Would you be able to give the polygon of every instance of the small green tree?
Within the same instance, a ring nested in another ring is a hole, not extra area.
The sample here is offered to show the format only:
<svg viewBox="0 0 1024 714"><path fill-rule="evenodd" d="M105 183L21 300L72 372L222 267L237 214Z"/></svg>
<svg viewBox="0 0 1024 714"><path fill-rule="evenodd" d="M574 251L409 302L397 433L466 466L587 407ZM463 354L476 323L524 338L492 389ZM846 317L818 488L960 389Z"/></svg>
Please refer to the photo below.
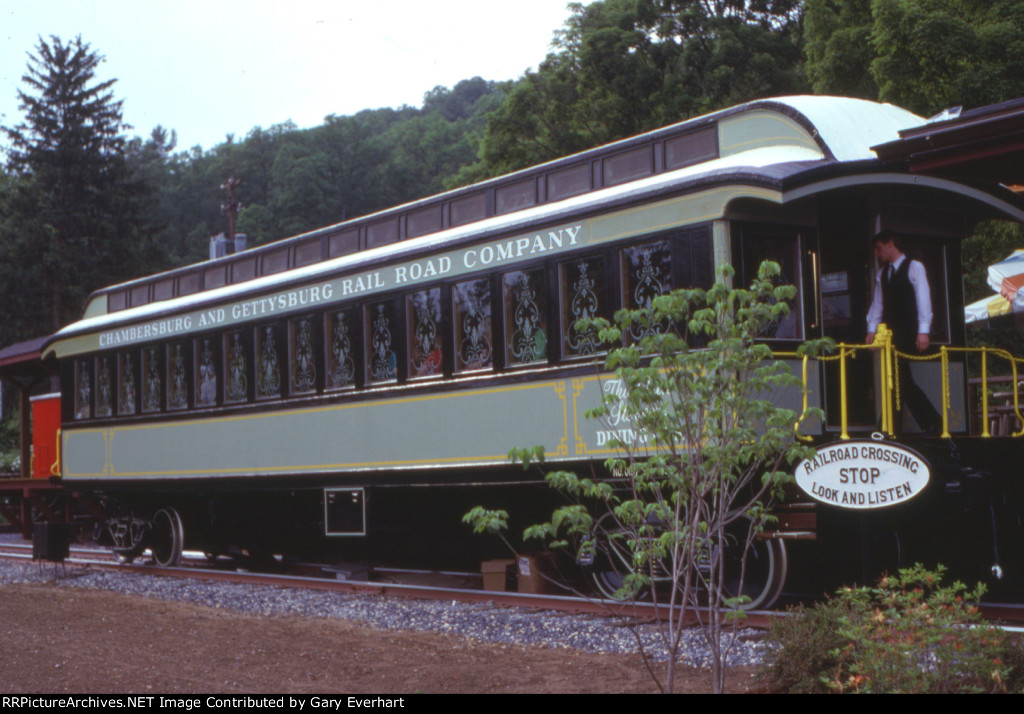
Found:
<svg viewBox="0 0 1024 714"><path fill-rule="evenodd" d="M609 351L604 367L619 383L588 416L618 422L618 433L633 433L634 439L612 444L621 454L606 463L609 478L584 478L561 470L545 475L549 484L572 497L573 503L556 511L549 522L526 529L526 538L542 538L553 546L572 546L578 559L623 573L616 596L629 600L648 587L656 602L669 606L659 626L660 637L669 657L661 689L672 692L688 614L697 617L711 651L714 689L720 693L724 686L724 663L737 631L726 621L740 618L748 552L771 519L770 506L792 479L791 464L814 453L796 438L797 413L778 405L781 394L798 395L802 382L758 340L787 317L796 288L776 285L780 266L766 261L750 289L731 289L732 269L724 269L719 282L709 290L679 290L654 300L648 309L618 312L614 326L604 320L593 321L605 343L623 345ZM482 532L502 527L502 513L476 509L466 517ZM539 449L512 452L527 462L543 451ZM636 334L638 326L646 336L637 341L624 341L624 335Z"/></svg>

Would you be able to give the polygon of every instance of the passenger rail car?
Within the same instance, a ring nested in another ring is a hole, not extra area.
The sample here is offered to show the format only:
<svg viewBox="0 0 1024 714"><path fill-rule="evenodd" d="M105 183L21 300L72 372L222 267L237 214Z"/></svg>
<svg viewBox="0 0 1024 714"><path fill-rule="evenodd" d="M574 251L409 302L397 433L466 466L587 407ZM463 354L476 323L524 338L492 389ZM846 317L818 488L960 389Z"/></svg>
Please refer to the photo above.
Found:
<svg viewBox="0 0 1024 714"><path fill-rule="evenodd" d="M554 498L534 476L506 463L510 447L544 444L548 462L590 470L610 455L609 440L631 426L583 418L616 380L595 370L596 336L577 327L577 319L642 306L673 287L710 285L720 265L732 263L738 283L748 283L764 259L775 260L798 290L790 317L765 339L783 356L807 338L829 337L848 345L862 345L874 269L869 240L882 227L899 231L928 272L934 309L933 344L952 350L940 359L914 362L913 373L945 418L943 435L928 436L909 427L892 449L908 448L930 467L931 480L901 502L879 510L854 510L814 492L782 509L780 523L761 546L771 595L782 586L787 544L835 556L817 562L858 568L891 555L951 552L968 569L996 564L993 539L1020 541L1019 442L989 438L983 446L969 432L964 327L959 243L981 217L1024 219L1021 203L1012 192L911 172L904 157L883 161L872 147L901 142L901 131L926 122L894 106L835 97L791 97L753 102L536 167L227 257L100 290L91 296L82 319L52 336L44 351L59 360L62 380L61 478L69 488L101 498L111 510L106 529L118 552L131 559L150 546L158 563L173 564L185 546L215 553L239 547L254 552L320 551L409 560L429 554L474 566L492 545L470 535L459 518L473 504L512 507L514 530L550 513ZM829 362L805 364L786 356L805 381L807 405L824 408L825 420L802 422L803 436L821 444L868 439L893 392L878 376L878 353L851 348ZM778 397L801 410L802 394Z"/></svg>

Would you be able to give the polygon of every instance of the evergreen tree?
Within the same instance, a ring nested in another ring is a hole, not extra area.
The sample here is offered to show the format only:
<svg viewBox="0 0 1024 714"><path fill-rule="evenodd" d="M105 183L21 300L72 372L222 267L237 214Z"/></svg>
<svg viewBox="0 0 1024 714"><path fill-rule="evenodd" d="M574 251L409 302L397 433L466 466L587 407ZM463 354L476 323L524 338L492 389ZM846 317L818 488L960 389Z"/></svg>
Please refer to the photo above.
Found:
<svg viewBox="0 0 1024 714"><path fill-rule="evenodd" d="M40 38L22 79L26 88L18 92L24 122L3 130L10 143L7 149L8 167L15 181L8 210L18 241L27 242L36 259L24 277L48 286L48 305L34 304L20 306L34 316L37 332L56 328L77 316L89 291L131 275L140 227L141 184L129 178L121 103L114 98L112 88L116 80L98 81L95 73L103 58L79 37L67 43L52 35L49 41ZM7 246L6 252L20 252L17 246Z"/></svg>

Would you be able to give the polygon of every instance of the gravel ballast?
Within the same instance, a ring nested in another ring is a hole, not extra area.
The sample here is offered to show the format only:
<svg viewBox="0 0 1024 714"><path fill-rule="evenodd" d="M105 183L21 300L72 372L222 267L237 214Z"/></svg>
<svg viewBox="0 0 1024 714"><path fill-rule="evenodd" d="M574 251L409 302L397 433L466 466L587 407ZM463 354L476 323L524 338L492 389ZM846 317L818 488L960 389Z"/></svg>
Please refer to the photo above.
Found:
<svg viewBox="0 0 1024 714"><path fill-rule="evenodd" d="M16 583L111 591L144 597L176 601L265 616L294 616L348 620L383 629L421 631L455 635L491 643L575 649L594 653L631 654L638 652L638 635L651 657L659 661L668 658L653 625L639 625L635 632L615 618L567 614L549 611L536 612L484 603L465 603L334 592L142 575L132 572L121 573L76 567L63 568L32 563L0 563L0 585ZM728 658L728 666L759 665L765 646L755 631L742 631ZM686 632L681 662L702 668L710 665L710 653L700 631L693 629Z"/></svg>

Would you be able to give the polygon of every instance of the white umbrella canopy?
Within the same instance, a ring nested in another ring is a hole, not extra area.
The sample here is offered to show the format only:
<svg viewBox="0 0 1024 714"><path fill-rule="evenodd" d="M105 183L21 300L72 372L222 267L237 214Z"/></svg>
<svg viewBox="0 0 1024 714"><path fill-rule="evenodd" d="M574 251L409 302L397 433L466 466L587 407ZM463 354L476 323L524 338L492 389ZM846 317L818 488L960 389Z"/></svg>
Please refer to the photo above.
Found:
<svg viewBox="0 0 1024 714"><path fill-rule="evenodd" d="M1024 282L1024 249L1018 249L1005 259L988 267L988 283L993 290L1001 294L1009 300L1013 300L1017 291Z"/></svg>
<svg viewBox="0 0 1024 714"><path fill-rule="evenodd" d="M1001 295L992 295L965 306L965 323L970 323L982 321L1008 314L1012 312L1012 304Z"/></svg>
<svg viewBox="0 0 1024 714"><path fill-rule="evenodd" d="M1011 313L1024 313L1024 277L1024 249L1018 249L1005 259L988 267L988 284L997 294L974 302L965 307L965 323L979 322Z"/></svg>

